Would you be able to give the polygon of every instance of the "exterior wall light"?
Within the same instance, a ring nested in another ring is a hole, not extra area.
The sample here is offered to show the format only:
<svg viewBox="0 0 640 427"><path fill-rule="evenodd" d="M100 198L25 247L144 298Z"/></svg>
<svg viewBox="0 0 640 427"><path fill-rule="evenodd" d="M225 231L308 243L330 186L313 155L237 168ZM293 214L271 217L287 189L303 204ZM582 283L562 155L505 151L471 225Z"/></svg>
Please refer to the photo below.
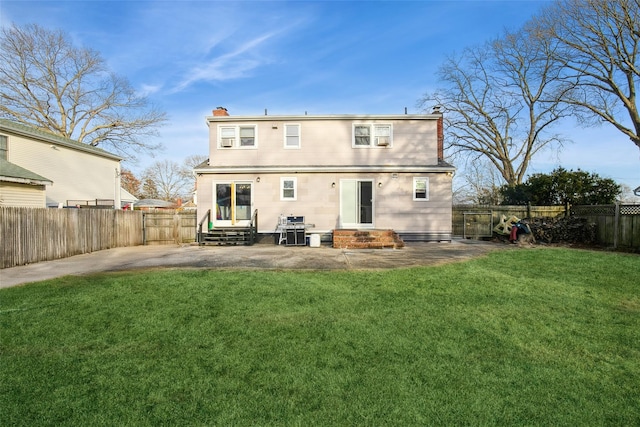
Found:
<svg viewBox="0 0 640 427"><path fill-rule="evenodd" d="M259 184L260 180L260 177L257 177L256 179L256 183L257 181Z"/></svg>
<svg viewBox="0 0 640 427"><path fill-rule="evenodd" d="M331 187L334 188L336 187L336 183L334 182L332 182Z"/></svg>

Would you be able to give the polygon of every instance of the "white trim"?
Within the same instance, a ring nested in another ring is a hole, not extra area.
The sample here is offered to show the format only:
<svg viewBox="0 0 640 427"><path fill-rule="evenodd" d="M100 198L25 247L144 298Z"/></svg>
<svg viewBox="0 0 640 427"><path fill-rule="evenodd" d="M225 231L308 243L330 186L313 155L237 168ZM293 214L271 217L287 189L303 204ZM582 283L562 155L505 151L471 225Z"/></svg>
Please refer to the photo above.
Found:
<svg viewBox="0 0 640 427"><path fill-rule="evenodd" d="M375 221L376 217L375 212L376 192L375 179L371 178L364 179L354 178L341 178L339 182L340 183L339 204L340 229L350 228L371 229L375 228ZM345 182L371 182L371 198L372 196L371 205L371 223L363 223L355 222L357 223L343 222L343 192Z"/></svg>
<svg viewBox="0 0 640 427"><path fill-rule="evenodd" d="M343 173L356 173L360 172L365 173L439 173L454 172L456 167L450 166L398 166L376 165L342 166L337 166L332 166L252 166L222 167L210 166L205 168L195 169L195 173L200 174L241 173L285 173L308 172Z"/></svg>
<svg viewBox="0 0 640 427"><path fill-rule="evenodd" d="M281 177L280 180L280 188L279 186L280 200L283 201L296 201L298 192L297 191L297 178L295 177ZM293 197L285 197L284 194L284 182L287 181L292 181L293 183Z"/></svg>
<svg viewBox="0 0 640 427"><path fill-rule="evenodd" d="M247 179L247 180L242 179L240 180L214 180L212 187L212 200L211 204L212 208L212 214L211 221L214 226L246 226L250 223L252 214L255 207L255 190L256 186L254 180ZM233 184L249 184L251 189L249 213L249 219L237 220L233 224L231 219L225 220L217 219L217 184Z"/></svg>
<svg viewBox="0 0 640 427"><path fill-rule="evenodd" d="M419 202L429 201L429 178L427 177L414 177L413 180L412 195L413 201L421 201ZM425 181L425 198L420 198L416 197L417 183L419 181Z"/></svg>
<svg viewBox="0 0 640 427"><path fill-rule="evenodd" d="M334 115L324 115L269 115L247 116L209 116L205 119L210 122L226 122L249 121L253 122L264 121L288 121L292 122L316 120L373 120L394 121L399 120L403 121L408 120L437 120L441 118L443 114L410 114L388 115L360 115L356 114Z"/></svg>
<svg viewBox="0 0 640 427"><path fill-rule="evenodd" d="M225 150L236 149L258 149L258 126L255 124L243 124L229 125L219 124L217 127L217 148ZM241 128L253 128L254 134L254 144L246 146L241 145L241 141L240 132ZM232 129L234 134L233 138L229 137L229 136L222 138L222 129Z"/></svg>
<svg viewBox="0 0 640 427"><path fill-rule="evenodd" d="M302 140L301 135L301 125L298 123L283 123L283 145L284 149L300 149ZM287 145L287 127L289 126L297 126L298 130L298 144L295 146L291 145Z"/></svg>
<svg viewBox="0 0 640 427"><path fill-rule="evenodd" d="M363 148L367 149L378 148L389 148L393 146L393 123L366 123L354 122L352 125L352 148L356 148L360 149ZM356 136L355 131L356 127L369 127L369 143L366 145L356 144ZM376 128L388 128L389 132L389 135L380 135L375 132ZM379 137L388 137L386 143L380 144L377 142Z"/></svg>

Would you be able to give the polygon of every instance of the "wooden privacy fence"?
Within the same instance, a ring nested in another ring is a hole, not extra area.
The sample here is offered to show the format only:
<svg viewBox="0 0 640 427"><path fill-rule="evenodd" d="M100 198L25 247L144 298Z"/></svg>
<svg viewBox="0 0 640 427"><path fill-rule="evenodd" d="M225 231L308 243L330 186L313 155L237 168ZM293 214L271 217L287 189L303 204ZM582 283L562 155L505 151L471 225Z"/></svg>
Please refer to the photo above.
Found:
<svg viewBox="0 0 640 427"><path fill-rule="evenodd" d="M143 241L145 245L167 244L176 243L178 244L195 242L196 238L196 211L157 210L144 213L143 221L144 223L143 227L144 233Z"/></svg>
<svg viewBox="0 0 640 427"><path fill-rule="evenodd" d="M512 216L520 218L555 217L566 214L568 210L563 206L526 206L522 205L494 206L481 206L455 205L453 208L452 223L453 235L462 237L473 238L491 237L493 234L493 227L499 224L503 216L508 219Z"/></svg>
<svg viewBox="0 0 640 427"><path fill-rule="evenodd" d="M571 206L571 214L577 217L587 218L591 222L596 223L596 238L598 243L602 245L615 248L626 248L640 251L640 205L636 204L618 204L613 205Z"/></svg>
<svg viewBox="0 0 640 427"><path fill-rule="evenodd" d="M142 244L142 212L98 209L61 209L0 207L0 267L5 268L61 258L117 247L138 245Z"/></svg>
<svg viewBox="0 0 640 427"><path fill-rule="evenodd" d="M453 207L453 235L470 238L490 237L493 233L493 229L501 220L503 216L507 218L513 217L524 218L554 217L568 215L587 219L596 224L596 242L603 246L636 250L640 250L640 204L618 204L611 205L573 206L478 206L457 205Z"/></svg>
<svg viewBox="0 0 640 427"><path fill-rule="evenodd" d="M160 211L156 212L126 211L107 209L60 209L5 207L0 207L0 268L6 268L49 260L58 259L105 249L146 244L194 243L196 234L196 212Z"/></svg>

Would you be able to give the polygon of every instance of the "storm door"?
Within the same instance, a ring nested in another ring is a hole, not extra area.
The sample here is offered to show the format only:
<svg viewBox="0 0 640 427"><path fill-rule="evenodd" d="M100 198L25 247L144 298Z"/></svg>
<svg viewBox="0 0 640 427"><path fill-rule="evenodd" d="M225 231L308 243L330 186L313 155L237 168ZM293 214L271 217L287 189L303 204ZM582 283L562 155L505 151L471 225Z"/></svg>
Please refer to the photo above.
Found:
<svg viewBox="0 0 640 427"><path fill-rule="evenodd" d="M252 182L234 181L232 182L219 182L215 184L214 192L215 206L215 226L247 226L251 220L252 194Z"/></svg>
<svg viewBox="0 0 640 427"><path fill-rule="evenodd" d="M340 185L340 222L342 228L369 228L373 227L373 208L374 204L373 181L369 180L341 180Z"/></svg>

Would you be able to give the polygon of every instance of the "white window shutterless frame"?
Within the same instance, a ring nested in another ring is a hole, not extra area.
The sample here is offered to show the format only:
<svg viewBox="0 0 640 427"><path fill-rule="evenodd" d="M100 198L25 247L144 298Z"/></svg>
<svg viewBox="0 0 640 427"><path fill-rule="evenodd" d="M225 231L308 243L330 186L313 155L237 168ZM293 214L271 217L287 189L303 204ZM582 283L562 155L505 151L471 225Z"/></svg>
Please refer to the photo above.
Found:
<svg viewBox="0 0 640 427"><path fill-rule="evenodd" d="M293 201L297 200L297 178L293 177L281 177L280 182L280 201Z"/></svg>
<svg viewBox="0 0 640 427"><path fill-rule="evenodd" d="M249 181L234 181L220 182L214 182L213 196L214 204L214 226L248 226L250 222L252 214L252 203L253 195L252 188L253 184Z"/></svg>
<svg viewBox="0 0 640 427"><path fill-rule="evenodd" d="M284 149L299 149L301 145L301 129L300 124L284 124Z"/></svg>
<svg viewBox="0 0 640 427"><path fill-rule="evenodd" d="M226 149L237 148L252 149L257 147L257 127L254 125L242 125L238 126L234 125L220 125L218 128L218 148Z"/></svg>
<svg viewBox="0 0 640 427"><path fill-rule="evenodd" d="M429 201L429 178L425 177L413 177L413 201Z"/></svg>
<svg viewBox="0 0 640 427"><path fill-rule="evenodd" d="M366 148L375 147L384 148L392 145L393 139L392 124L353 124L353 132L352 147L357 148Z"/></svg>

